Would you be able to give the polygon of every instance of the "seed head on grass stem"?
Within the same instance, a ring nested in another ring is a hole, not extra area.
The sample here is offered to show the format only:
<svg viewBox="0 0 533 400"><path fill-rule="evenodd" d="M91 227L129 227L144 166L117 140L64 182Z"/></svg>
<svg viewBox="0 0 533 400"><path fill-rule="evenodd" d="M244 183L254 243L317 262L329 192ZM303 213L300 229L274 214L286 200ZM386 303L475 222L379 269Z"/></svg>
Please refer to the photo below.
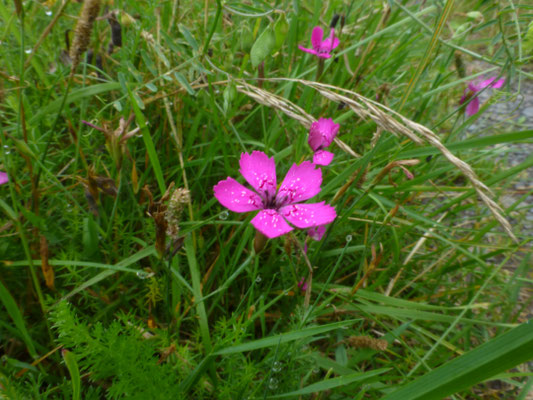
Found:
<svg viewBox="0 0 533 400"><path fill-rule="evenodd" d="M71 48L70 49L70 57L72 61L71 70L71 74L73 74L80 61L82 55L87 49L90 42L90 36L93 28L94 22L100 10L101 0L86 0L83 5L82 10L75 29L75 33Z"/></svg>

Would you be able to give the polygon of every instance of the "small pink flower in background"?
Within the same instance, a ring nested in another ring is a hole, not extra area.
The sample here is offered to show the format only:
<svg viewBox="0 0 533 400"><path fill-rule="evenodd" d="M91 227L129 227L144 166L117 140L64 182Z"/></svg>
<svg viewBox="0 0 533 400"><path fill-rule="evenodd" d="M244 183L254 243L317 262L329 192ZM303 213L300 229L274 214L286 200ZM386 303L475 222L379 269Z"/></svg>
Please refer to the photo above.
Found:
<svg viewBox="0 0 533 400"><path fill-rule="evenodd" d="M0 185L7 183L9 179L8 178L8 177L7 173L3 172L0 171Z"/></svg>
<svg viewBox="0 0 533 400"><path fill-rule="evenodd" d="M214 195L223 206L234 212L245 212L261 210L250 222L256 229L269 238L275 238L293 230L289 223L300 229L310 228L330 223L335 219L336 213L333 207L324 203L296 204L309 199L319 193L322 180L322 171L310 162L306 161L299 165L292 164L278 191L274 158L269 158L264 152L255 151L250 154L242 152L240 160L240 172L255 191L250 190L230 177L219 182L214 188Z"/></svg>
<svg viewBox="0 0 533 400"><path fill-rule="evenodd" d="M331 28L329 37L323 40L324 33L322 28L318 26L314 27L312 33L311 38L312 50L299 45L299 49L305 52L316 55L320 58L331 58L331 51L336 48L339 44L339 39L335 37L334 32L334 28Z"/></svg>
<svg viewBox="0 0 533 400"><path fill-rule="evenodd" d="M298 282L298 287L304 292L308 289L308 285L305 279L305 277L302 277L299 283Z"/></svg>
<svg viewBox="0 0 533 400"><path fill-rule="evenodd" d="M483 89L487 87L491 87L497 89L501 88L505 84L505 79L503 78L496 80L496 77L492 77L486 80L470 82L468 86L460 100L460 104L463 104L467 101L473 97L473 98L466 107L466 113L469 117L475 114L479 111L480 104L479 99L476 94Z"/></svg>
<svg viewBox="0 0 533 400"><path fill-rule="evenodd" d="M313 162L318 165L326 166L330 164L333 158L334 154L323 149L329 146L333 141L338 132L340 125L333 122L332 118L321 118L317 121L312 123L309 134L308 141L309 145L315 153L313 158Z"/></svg>
<svg viewBox="0 0 533 400"><path fill-rule="evenodd" d="M321 225L309 229L308 232L308 236L312 238L312 239L316 241L320 241L324 235L326 231L326 225Z"/></svg>

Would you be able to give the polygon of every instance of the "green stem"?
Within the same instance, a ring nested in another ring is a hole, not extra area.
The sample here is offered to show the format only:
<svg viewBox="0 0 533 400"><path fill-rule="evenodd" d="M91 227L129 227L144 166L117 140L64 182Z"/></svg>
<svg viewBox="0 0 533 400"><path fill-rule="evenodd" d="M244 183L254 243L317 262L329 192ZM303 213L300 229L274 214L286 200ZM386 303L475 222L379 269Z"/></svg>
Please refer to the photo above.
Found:
<svg viewBox="0 0 533 400"><path fill-rule="evenodd" d="M221 14L222 9L222 5L220 0L216 0L217 4L217 9L214 22L206 39L204 46L202 50L202 57L203 55L204 57L208 50L208 47L213 36Z"/></svg>

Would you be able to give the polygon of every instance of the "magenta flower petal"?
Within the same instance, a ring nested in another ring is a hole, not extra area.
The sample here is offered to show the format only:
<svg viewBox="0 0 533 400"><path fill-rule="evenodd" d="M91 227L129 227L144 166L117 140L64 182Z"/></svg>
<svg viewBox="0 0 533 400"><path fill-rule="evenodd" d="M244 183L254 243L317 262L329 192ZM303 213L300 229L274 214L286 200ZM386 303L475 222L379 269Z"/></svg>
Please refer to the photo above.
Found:
<svg viewBox="0 0 533 400"><path fill-rule="evenodd" d="M312 49L308 49L300 45L298 45L298 48L303 51L311 54L319 56L318 52Z"/></svg>
<svg viewBox="0 0 533 400"><path fill-rule="evenodd" d="M306 281L305 277L302 277L299 283L298 282L298 287L304 292L308 289L308 285Z"/></svg>
<svg viewBox="0 0 533 400"><path fill-rule="evenodd" d="M312 238L312 239L316 241L320 241L324 235L326 231L326 225L321 225L315 227L309 228L308 232L308 236Z"/></svg>
<svg viewBox="0 0 533 400"><path fill-rule="evenodd" d="M478 91L485 88L489 86L497 89L502 87L505 82L505 81L504 77L495 82L496 78L497 77L492 77L482 81L476 85Z"/></svg>
<svg viewBox="0 0 533 400"><path fill-rule="evenodd" d="M330 152L323 150L319 150L314 154L313 159L313 163L317 165L326 166L330 164L334 156L334 154Z"/></svg>
<svg viewBox="0 0 533 400"><path fill-rule="evenodd" d="M466 113L468 116L472 116L478 112L480 104L479 99L478 97L474 97L468 104L466 107Z"/></svg>
<svg viewBox="0 0 533 400"><path fill-rule="evenodd" d="M317 121L312 123L309 133L308 143L313 150L314 151L327 147L332 143L338 132L340 125L335 123L331 118L321 118Z"/></svg>
<svg viewBox="0 0 533 400"><path fill-rule="evenodd" d="M234 212L247 212L257 210L263 208L263 203L261 197L254 192L248 189L229 176L227 179L221 181L216 185L214 187L214 194L218 201L225 207Z"/></svg>
<svg viewBox="0 0 533 400"><path fill-rule="evenodd" d="M292 224L298 228L308 228L331 223L335 219L336 215L335 208L322 202L321 203L303 204L295 204L282 207L280 210L281 215L285 218Z"/></svg>
<svg viewBox="0 0 533 400"><path fill-rule="evenodd" d="M312 32L311 39L312 49L308 49L302 46L298 46L300 50L304 51L308 53L313 54L321 58L331 58L331 51L336 48L340 44L339 39L335 37L333 28L331 29L329 37L323 40L324 32L322 28L318 26L314 27Z"/></svg>
<svg viewBox="0 0 533 400"><path fill-rule="evenodd" d="M313 49L317 50L321 48L323 36L323 29L319 26L317 26L313 28L313 29L311 37L311 42Z"/></svg>
<svg viewBox="0 0 533 400"><path fill-rule="evenodd" d="M322 171L309 161L305 161L299 165L293 164L289 170L279 189L276 199L276 204L279 206L287 205L307 200L320 192L320 186L322 182Z"/></svg>
<svg viewBox="0 0 533 400"><path fill-rule="evenodd" d="M253 151L252 154L242 153L239 163L240 165L240 172L246 180L261 196L266 201L275 197L277 184L276 177L275 162L273 157L269 158L265 153L258 151Z"/></svg>
<svg viewBox="0 0 533 400"><path fill-rule="evenodd" d="M0 185L7 183L9 181L7 173L3 172L0 171Z"/></svg>
<svg viewBox="0 0 533 400"><path fill-rule="evenodd" d="M466 91L465 89L465 93L471 92L469 93L475 93L481 90L482 88L475 82L470 82L468 85Z"/></svg>
<svg viewBox="0 0 533 400"><path fill-rule="evenodd" d="M321 43L321 49L325 51L330 52L334 49L339 46L340 42L340 40L334 36L334 29L332 28L331 27L330 36Z"/></svg>
<svg viewBox="0 0 533 400"><path fill-rule="evenodd" d="M270 209L260 211L251 221L251 224L264 235L271 239L285 234L293 230L293 229L276 210Z"/></svg>
<svg viewBox="0 0 533 400"><path fill-rule="evenodd" d="M499 89L504 86L505 80L506 79L502 78L492 84L491 87L497 89Z"/></svg>

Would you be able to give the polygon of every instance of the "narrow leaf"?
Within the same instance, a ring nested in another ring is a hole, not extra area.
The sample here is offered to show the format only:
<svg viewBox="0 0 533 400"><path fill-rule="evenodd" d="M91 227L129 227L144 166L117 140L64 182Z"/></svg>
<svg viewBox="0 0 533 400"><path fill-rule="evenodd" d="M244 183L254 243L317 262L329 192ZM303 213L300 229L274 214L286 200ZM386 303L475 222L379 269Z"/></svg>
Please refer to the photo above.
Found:
<svg viewBox="0 0 533 400"><path fill-rule="evenodd" d="M174 74L175 77L182 86L186 89L189 94L194 95L196 94L194 90L190 85L186 78L180 73L176 71Z"/></svg>
<svg viewBox="0 0 533 400"><path fill-rule="evenodd" d="M79 368L74 354L67 350L63 350L62 353L65 363L70 374L72 386L73 393L72 398L74 400L80 400L81 386L81 382Z"/></svg>
<svg viewBox="0 0 533 400"><path fill-rule="evenodd" d="M356 373L342 376L326 380L309 385L299 390L279 395L269 396L269 398L282 398L303 395L308 394L312 394L342 386L348 385L352 383L370 378L390 370L390 368L383 368L364 373Z"/></svg>
<svg viewBox="0 0 533 400"><path fill-rule="evenodd" d="M4 305L9 315L13 321L27 347L28 351L33 358L37 357L36 351L32 341L24 323L24 319L15 301L5 286L4 286L0 280L0 299Z"/></svg>
<svg viewBox="0 0 533 400"><path fill-rule="evenodd" d="M269 337L264 338L249 342L226 348L215 352L214 355L218 355L238 353L274 346L285 343L305 338L322 334L345 326L350 326L359 320L348 320L346 321L338 322L321 326L316 326Z"/></svg>
<svg viewBox="0 0 533 400"><path fill-rule="evenodd" d="M493 339L473 350L453 360L417 379L398 390L384 397L383 400L438 400L490 378L501 372L505 371L533 358L533 323L525 323Z"/></svg>

